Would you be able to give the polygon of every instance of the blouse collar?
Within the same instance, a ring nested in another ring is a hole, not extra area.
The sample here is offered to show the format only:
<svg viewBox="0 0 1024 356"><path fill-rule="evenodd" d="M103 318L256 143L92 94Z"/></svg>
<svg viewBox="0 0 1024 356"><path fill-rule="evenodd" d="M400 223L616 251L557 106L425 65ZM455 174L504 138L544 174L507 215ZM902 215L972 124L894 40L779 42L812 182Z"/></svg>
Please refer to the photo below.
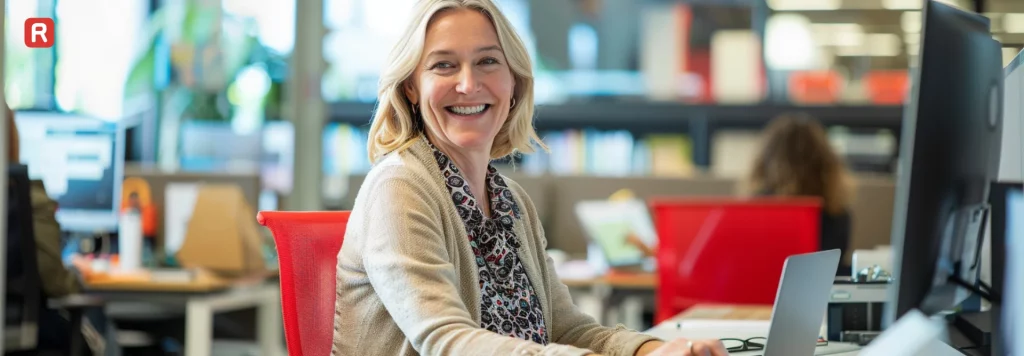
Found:
<svg viewBox="0 0 1024 356"><path fill-rule="evenodd" d="M468 186L468 182L462 175L454 161L430 142L424 138L430 147L443 177L461 218L470 230L482 225L485 221L482 210L478 205L477 199L473 196ZM488 164L486 178L488 189L489 199L492 214L491 218L503 227L512 228L515 219L519 219L521 215L512 193L503 177L492 164Z"/></svg>

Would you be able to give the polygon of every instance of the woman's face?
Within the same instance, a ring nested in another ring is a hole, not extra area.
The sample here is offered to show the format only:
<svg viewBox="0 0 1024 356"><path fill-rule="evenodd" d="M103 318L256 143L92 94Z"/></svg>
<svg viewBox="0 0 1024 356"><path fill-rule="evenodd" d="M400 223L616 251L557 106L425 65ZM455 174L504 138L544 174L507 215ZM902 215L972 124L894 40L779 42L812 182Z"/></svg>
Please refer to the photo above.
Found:
<svg viewBox="0 0 1024 356"><path fill-rule="evenodd" d="M443 146L451 146L455 149L489 152L496 135L508 117L514 86L514 80L492 24L486 16L476 10L458 9L437 14L427 29L424 48L420 63L406 87L406 94L410 100L421 112L432 141Z"/></svg>

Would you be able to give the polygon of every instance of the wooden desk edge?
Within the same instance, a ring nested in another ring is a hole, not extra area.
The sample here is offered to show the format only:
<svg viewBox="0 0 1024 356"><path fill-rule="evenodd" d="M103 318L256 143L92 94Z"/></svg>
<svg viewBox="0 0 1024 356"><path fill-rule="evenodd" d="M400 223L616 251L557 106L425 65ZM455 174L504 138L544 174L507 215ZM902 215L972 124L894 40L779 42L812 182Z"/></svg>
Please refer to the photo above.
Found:
<svg viewBox="0 0 1024 356"><path fill-rule="evenodd" d="M773 305L743 304L712 304L699 304L692 307L671 319L678 320L713 319L720 320L770 320L773 309Z"/></svg>
<svg viewBox="0 0 1024 356"><path fill-rule="evenodd" d="M86 292L160 292L173 293L177 292L192 293L206 293L223 291L236 286L244 286L264 282L279 276L279 270L269 270L250 275L231 278L219 277L201 277L189 282L176 282L136 280L121 280L111 279L87 282L83 286Z"/></svg>
<svg viewBox="0 0 1024 356"><path fill-rule="evenodd" d="M562 283L571 288L584 288L596 286L607 286L612 288L631 289L648 289L653 290L657 288L658 284L657 273L640 273L618 272L612 272L601 276L596 276L592 278L583 279L565 278L559 278Z"/></svg>

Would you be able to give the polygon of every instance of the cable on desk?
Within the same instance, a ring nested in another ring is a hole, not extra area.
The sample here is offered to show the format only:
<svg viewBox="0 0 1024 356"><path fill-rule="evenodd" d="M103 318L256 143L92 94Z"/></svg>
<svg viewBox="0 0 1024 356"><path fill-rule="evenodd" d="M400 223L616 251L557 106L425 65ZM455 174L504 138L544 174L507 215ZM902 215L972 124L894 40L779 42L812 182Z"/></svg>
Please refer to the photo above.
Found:
<svg viewBox="0 0 1024 356"><path fill-rule="evenodd" d="M989 293L992 293L992 287L983 281L979 280L978 282L980 287L985 291Z"/></svg>
<svg viewBox="0 0 1024 356"><path fill-rule="evenodd" d="M951 282L955 283L960 286L965 288L987 300L993 303L1000 303L999 298L997 298L990 293L987 292L978 287L967 282L955 275L952 275L947 279Z"/></svg>

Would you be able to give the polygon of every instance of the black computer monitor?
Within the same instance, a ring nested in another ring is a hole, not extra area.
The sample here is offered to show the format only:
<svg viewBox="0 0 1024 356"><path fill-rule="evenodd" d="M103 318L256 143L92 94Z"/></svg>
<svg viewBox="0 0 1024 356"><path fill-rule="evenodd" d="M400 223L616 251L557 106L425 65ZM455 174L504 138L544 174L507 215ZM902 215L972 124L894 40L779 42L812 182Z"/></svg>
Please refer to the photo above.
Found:
<svg viewBox="0 0 1024 356"><path fill-rule="evenodd" d="M34 232L30 182L27 167L19 164L12 164L7 167L8 183L8 192L6 209L7 227L5 265L5 281L7 288L4 301L4 327L18 327L38 324L38 311L43 298L37 260L37 255Z"/></svg>
<svg viewBox="0 0 1024 356"><path fill-rule="evenodd" d="M978 280L981 236L987 216L989 185L997 176L1001 144L1003 75L1000 44L992 38L989 21L986 17L929 0L924 3L921 47L919 59L912 70L913 80L911 95L904 112L895 204L891 238L893 255L893 284L883 317L883 326L887 326L911 309L918 309L928 315L953 308L969 295L957 283L971 285Z"/></svg>

